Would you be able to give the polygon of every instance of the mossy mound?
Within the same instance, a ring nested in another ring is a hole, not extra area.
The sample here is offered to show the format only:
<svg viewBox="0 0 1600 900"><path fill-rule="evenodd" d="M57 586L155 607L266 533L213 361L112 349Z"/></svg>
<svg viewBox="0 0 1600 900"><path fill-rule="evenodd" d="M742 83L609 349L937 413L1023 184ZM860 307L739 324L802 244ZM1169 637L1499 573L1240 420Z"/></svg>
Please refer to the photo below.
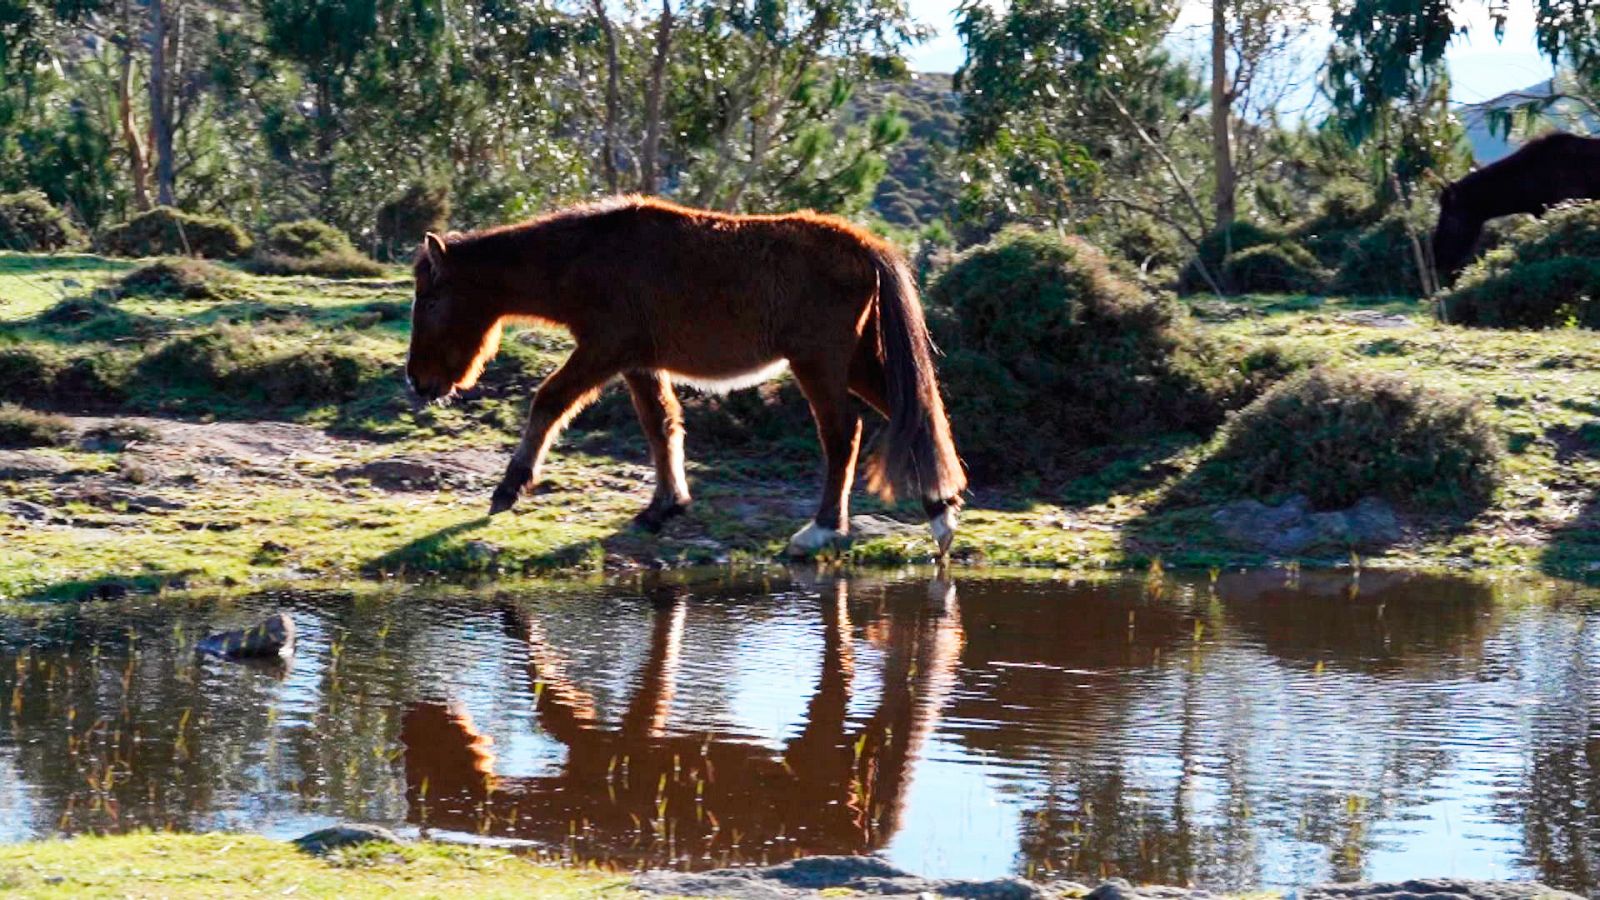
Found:
<svg viewBox="0 0 1600 900"><path fill-rule="evenodd" d="M1213 470L1233 487L1263 500L1303 494L1319 509L1344 508L1367 496L1378 496L1402 507L1433 511L1471 512L1486 505L1501 480L1502 443L1471 400L1409 382L1400 376L1319 366L1281 381L1232 418L1226 426L1222 446L1213 461Z"/></svg>
<svg viewBox="0 0 1600 900"><path fill-rule="evenodd" d="M1205 271L1219 281L1223 278L1222 269L1227 257L1257 246L1280 244L1287 240L1287 235L1282 231L1240 219L1226 227L1213 230L1203 238L1197 251L1179 273L1177 287L1181 294L1210 293L1213 285L1202 274L1200 263L1204 263ZM1225 291L1230 289L1223 282L1221 286Z"/></svg>
<svg viewBox="0 0 1600 900"><path fill-rule="evenodd" d="M1542 328L1572 325L1600 329L1600 201L1561 206L1550 211L1542 218L1525 220L1515 225L1500 245L1466 270L1451 291L1442 299L1442 315L1451 323L1473 326Z"/></svg>
<svg viewBox="0 0 1600 900"><path fill-rule="evenodd" d="M65 214L51 203L46 195L36 189L0 195L0 249L25 252L56 251L84 244L84 236Z"/></svg>
<svg viewBox="0 0 1600 900"><path fill-rule="evenodd" d="M146 355L136 364L139 377L161 380L167 394L182 397L218 396L239 402L301 408L343 403L358 399L378 382L398 380L394 371L375 358L348 347L333 344L274 341L269 335L239 327L225 326L171 339Z"/></svg>
<svg viewBox="0 0 1600 900"><path fill-rule="evenodd" d="M197 256L212 259L240 259L250 252L254 243L240 226L223 218L197 215L170 207L157 207L109 229L102 236L100 242L102 250L110 255L128 257L175 256Z"/></svg>
<svg viewBox="0 0 1600 900"><path fill-rule="evenodd" d="M1228 256L1221 269L1223 280L1230 290L1249 293L1316 293L1325 286L1330 276L1310 252L1297 244L1281 243L1254 246Z"/></svg>
<svg viewBox="0 0 1600 900"><path fill-rule="evenodd" d="M227 299L238 293L237 279L227 269L202 259L175 257L158 260L131 270L113 282L113 293L120 295L207 300Z"/></svg>
<svg viewBox="0 0 1600 900"><path fill-rule="evenodd" d="M60 417L34 411L10 403L0 403L0 448L21 448L55 446L67 443L72 433L68 422Z"/></svg>
<svg viewBox="0 0 1600 900"><path fill-rule="evenodd" d="M306 219L273 225L254 256L246 265L251 272L263 275L305 275L330 278L374 277L383 274L383 266L359 253L347 235L333 226L317 220Z"/></svg>
<svg viewBox="0 0 1600 900"><path fill-rule="evenodd" d="M946 355L939 365L960 450L977 479L1014 478L1020 473L1047 475L1061 469L1076 450L1165 432L1210 428L1220 420L1226 394L1237 387L1237 371L1201 339L1186 314L1174 303L1149 296L1113 274L1105 257L1083 240L1013 228L962 254L928 291L930 322Z"/></svg>

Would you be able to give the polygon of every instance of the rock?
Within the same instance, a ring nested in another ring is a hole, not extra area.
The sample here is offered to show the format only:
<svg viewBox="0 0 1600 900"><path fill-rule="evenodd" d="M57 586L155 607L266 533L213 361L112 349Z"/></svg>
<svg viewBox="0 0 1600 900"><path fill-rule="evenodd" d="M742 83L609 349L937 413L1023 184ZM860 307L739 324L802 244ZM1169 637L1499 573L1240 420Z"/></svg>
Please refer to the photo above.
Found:
<svg viewBox="0 0 1600 900"><path fill-rule="evenodd" d="M379 842L399 845L406 842L392 831L380 826L342 823L300 837L291 842L301 851L317 855L322 855L334 850L362 845L368 843Z"/></svg>
<svg viewBox="0 0 1600 900"><path fill-rule="evenodd" d="M475 452L462 452L432 456L412 455L397 456L338 468L333 473L340 479L364 478L378 487L388 490L430 490L446 486L467 486L497 475L504 462L499 456Z"/></svg>
<svg viewBox="0 0 1600 900"><path fill-rule="evenodd" d="M1451 879L1419 879L1402 882L1366 882L1316 885L1299 890L1299 900L1580 900L1579 895L1550 888L1538 882L1486 881Z"/></svg>
<svg viewBox="0 0 1600 900"><path fill-rule="evenodd" d="M1193 890L1177 887L1153 886L1143 886L1135 887L1124 878L1111 878L1101 884L1086 895L1085 900L1191 900L1201 900L1212 896L1209 892L1202 890Z"/></svg>
<svg viewBox="0 0 1600 900"><path fill-rule="evenodd" d="M13 500L0 503L0 510L24 521L35 522L48 522L53 518L52 514L47 508L28 501L18 500Z"/></svg>
<svg viewBox="0 0 1600 900"><path fill-rule="evenodd" d="M1407 316L1396 314L1386 314L1377 310L1354 310L1336 317L1341 322L1368 327L1381 328L1406 328L1414 326L1415 322Z"/></svg>
<svg viewBox="0 0 1600 900"><path fill-rule="evenodd" d="M245 659L279 657L287 657L293 654L295 638L295 627L292 619L286 614L281 612L271 616L258 625L248 629L227 632L210 636L200 641L197 647L198 652L227 659Z"/></svg>
<svg viewBox="0 0 1600 900"><path fill-rule="evenodd" d="M1391 506L1381 499L1369 497L1342 511L1314 512L1306 496L1296 495L1275 508L1253 500L1240 500L1225 505L1213 512L1212 519L1230 541L1277 555L1292 555L1315 547L1347 549L1380 547L1398 540L1404 534L1399 518Z"/></svg>
<svg viewBox="0 0 1600 900"><path fill-rule="evenodd" d="M927 526L909 524L882 516L866 514L850 516L850 536L855 539L866 539L895 536L910 536L919 537L925 534Z"/></svg>
<svg viewBox="0 0 1600 900"><path fill-rule="evenodd" d="M35 478L58 478L74 472L77 467L72 463L58 456L49 453L27 450L0 450L0 479L21 480Z"/></svg>
<svg viewBox="0 0 1600 900"><path fill-rule="evenodd" d="M721 869L700 873L686 873L659 871L643 873L634 880L634 889L647 894L675 896L713 896L738 900L779 900L814 896L821 891L848 891L880 897L943 897L976 900L1034 900L1047 896L1039 886L1018 878L1003 878L987 881L944 879L924 879L905 872L876 857L823 856L803 858L779 865L762 868Z"/></svg>

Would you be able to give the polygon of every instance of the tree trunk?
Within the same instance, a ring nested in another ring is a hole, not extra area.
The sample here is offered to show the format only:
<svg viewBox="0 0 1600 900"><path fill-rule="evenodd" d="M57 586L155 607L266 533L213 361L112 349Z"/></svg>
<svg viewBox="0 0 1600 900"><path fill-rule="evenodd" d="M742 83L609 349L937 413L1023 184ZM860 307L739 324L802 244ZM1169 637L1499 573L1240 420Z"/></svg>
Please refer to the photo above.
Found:
<svg viewBox="0 0 1600 900"><path fill-rule="evenodd" d="M639 191L646 194L654 194L658 191L657 175L664 100L665 76L671 44L673 21L670 0L662 0L661 16L658 22L654 53L645 104L646 131L640 157Z"/></svg>
<svg viewBox="0 0 1600 900"><path fill-rule="evenodd" d="M149 80L149 100L153 148L156 155L157 198L160 205L174 205L174 173L172 125L170 115L171 107L167 101L168 87L166 56L167 31L162 0L150 0L150 40L151 54Z"/></svg>
<svg viewBox="0 0 1600 900"><path fill-rule="evenodd" d="M334 195L334 157L337 135L331 77L319 78L316 86L317 122L317 176L321 189L321 212L324 219L331 218L332 202Z"/></svg>
<svg viewBox="0 0 1600 900"><path fill-rule="evenodd" d="M615 31L605 6L605 0L593 0L593 7L602 32L606 56L607 78L602 143L602 171L608 192L615 193L619 191L620 183L616 164L617 124L620 102L620 67Z"/></svg>
<svg viewBox="0 0 1600 900"><path fill-rule="evenodd" d="M139 137L135 122L134 107L134 71L133 57L134 33L132 21L131 0L123 0L122 9L123 29L119 84L119 126L129 157L130 176L133 187L136 208L141 212L151 208L147 151Z"/></svg>
<svg viewBox="0 0 1600 900"><path fill-rule="evenodd" d="M1214 214L1216 227L1226 226L1234 220L1237 176L1233 164L1231 140L1231 111L1233 99L1228 82L1228 39L1226 13L1226 0L1213 0L1212 17L1212 64L1210 98L1212 124L1215 177Z"/></svg>

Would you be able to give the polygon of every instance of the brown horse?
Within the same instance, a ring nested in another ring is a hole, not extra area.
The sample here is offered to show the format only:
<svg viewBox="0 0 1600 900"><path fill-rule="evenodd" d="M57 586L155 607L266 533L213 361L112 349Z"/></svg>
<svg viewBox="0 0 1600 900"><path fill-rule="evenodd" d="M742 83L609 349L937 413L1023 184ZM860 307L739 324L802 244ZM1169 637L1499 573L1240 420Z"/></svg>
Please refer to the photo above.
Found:
<svg viewBox="0 0 1600 900"><path fill-rule="evenodd" d="M650 445L657 475L655 497L636 521L653 531L691 502L683 468L683 419L672 385L675 379L716 391L754 385L788 366L812 408L826 462L824 493L816 517L790 539L790 554L811 554L848 532L848 501L862 427L847 395L853 393L890 419L882 448L867 465L869 485L888 500L899 491L921 499L942 556L950 547L965 479L940 396L925 322L909 267L893 247L840 219L809 213L775 216L736 216L689 209L646 198L627 197L561 211L525 223L470 234L428 235L418 254L407 381L422 398L437 401L473 384L497 348L506 321L544 323L566 328L577 343L571 355L537 390L519 447L492 499L490 515L507 510L537 477L548 448L564 425L614 376L623 376Z"/></svg>
<svg viewBox="0 0 1600 900"><path fill-rule="evenodd" d="M1536 139L1509 156L1473 172L1444 188L1440 198L1440 213L1432 241L1437 271L1446 284L1454 279L1469 261L1487 220L1516 213L1542 214L1546 209L1564 201L1580 199L1600 199L1600 139L1560 133Z"/></svg>

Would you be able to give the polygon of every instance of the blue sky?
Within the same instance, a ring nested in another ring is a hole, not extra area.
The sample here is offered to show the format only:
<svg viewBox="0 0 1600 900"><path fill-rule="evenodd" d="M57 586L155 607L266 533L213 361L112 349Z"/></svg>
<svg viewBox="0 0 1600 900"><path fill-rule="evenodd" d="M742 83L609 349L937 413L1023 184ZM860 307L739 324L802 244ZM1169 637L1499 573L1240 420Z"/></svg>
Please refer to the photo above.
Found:
<svg viewBox="0 0 1600 900"><path fill-rule="evenodd" d="M1465 7L1472 13L1470 37L1457 39L1447 57L1452 74L1453 99L1461 103L1473 103L1537 83L1551 76L1552 66L1538 53L1534 40L1531 4L1514 4L1504 41L1496 42L1489 26L1485 3L1470 3ZM939 29L937 36L915 49L911 55L913 70L929 72L953 72L962 62L963 52L953 27L954 3L949 0L909 0L913 14L919 21ZM1182 15L1182 22L1208 20L1209 4L1195 4ZM1318 59L1332 35L1325 31L1317 36L1317 45L1304 54L1308 59Z"/></svg>

